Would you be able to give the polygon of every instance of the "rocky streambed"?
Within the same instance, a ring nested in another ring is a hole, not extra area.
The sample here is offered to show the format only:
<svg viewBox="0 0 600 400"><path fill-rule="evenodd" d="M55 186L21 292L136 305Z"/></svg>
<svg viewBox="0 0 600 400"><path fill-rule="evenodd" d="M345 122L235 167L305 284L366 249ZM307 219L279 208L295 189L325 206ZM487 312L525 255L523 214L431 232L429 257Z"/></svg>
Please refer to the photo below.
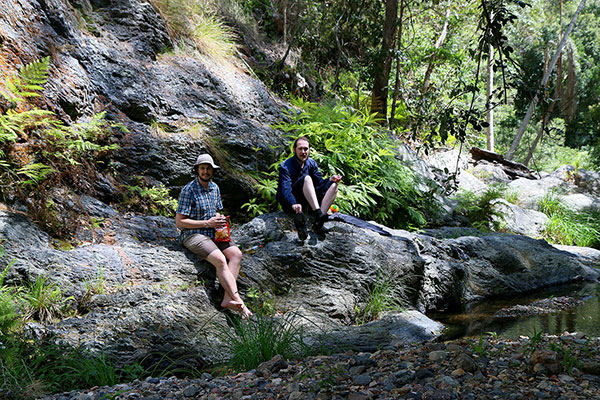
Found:
<svg viewBox="0 0 600 400"><path fill-rule="evenodd" d="M559 336L539 335L514 339L487 337L463 339L440 343L390 345L375 352L348 352L324 356L317 356L288 362L278 356L253 370L232 375L214 376L206 372L198 379L182 379L174 377L155 377L111 387L99 387L46 397L45 400L142 399L407 399L595 399L600 397L600 339L587 337L581 333L565 333Z"/></svg>

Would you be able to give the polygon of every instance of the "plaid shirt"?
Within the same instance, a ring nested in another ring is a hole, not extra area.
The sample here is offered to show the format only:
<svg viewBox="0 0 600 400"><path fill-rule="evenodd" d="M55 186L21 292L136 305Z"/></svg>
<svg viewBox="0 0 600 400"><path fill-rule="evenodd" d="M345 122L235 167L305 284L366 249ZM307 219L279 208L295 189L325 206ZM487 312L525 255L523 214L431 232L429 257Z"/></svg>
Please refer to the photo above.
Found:
<svg viewBox="0 0 600 400"><path fill-rule="evenodd" d="M185 215L194 220L207 220L215 216L217 212L223 209L219 186L210 181L206 190L198 181L198 178L194 180L185 185L180 194L178 202L178 207L176 212L180 214ZM202 229L183 229L183 233L184 237L197 233L202 234L214 239L215 235L215 228L204 228Z"/></svg>

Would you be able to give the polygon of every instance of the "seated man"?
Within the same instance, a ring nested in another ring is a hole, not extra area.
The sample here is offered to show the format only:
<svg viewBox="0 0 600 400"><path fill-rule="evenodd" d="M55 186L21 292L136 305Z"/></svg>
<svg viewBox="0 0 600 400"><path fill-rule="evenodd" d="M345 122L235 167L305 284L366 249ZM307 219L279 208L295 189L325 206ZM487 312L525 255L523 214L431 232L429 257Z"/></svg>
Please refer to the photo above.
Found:
<svg viewBox="0 0 600 400"><path fill-rule="evenodd" d="M221 306L240 312L244 319L249 318L252 314L239 296L236 282L240 269L242 253L233 241L225 242L215 242L215 228L226 226L226 217L217 212L223 209L219 187L211 180L214 170L220 167L215 165L211 156L207 154L200 154L194 167L194 172L198 177L185 185L181 192L176 213L176 226L183 230L184 239L183 245L201 258L210 262L216 269L217 277L225 292Z"/></svg>
<svg viewBox="0 0 600 400"><path fill-rule="evenodd" d="M338 189L338 184L341 179L341 175L334 175L328 179L324 179L315 161L309 157L310 149L309 139L305 137L299 137L294 142L293 147L294 155L282 163L279 169L278 187L276 197L285 212L294 213L294 220L300 241L305 240L307 236L306 225L303 210L309 205L315 218L314 229L320 231L327 218L327 212L335 199Z"/></svg>

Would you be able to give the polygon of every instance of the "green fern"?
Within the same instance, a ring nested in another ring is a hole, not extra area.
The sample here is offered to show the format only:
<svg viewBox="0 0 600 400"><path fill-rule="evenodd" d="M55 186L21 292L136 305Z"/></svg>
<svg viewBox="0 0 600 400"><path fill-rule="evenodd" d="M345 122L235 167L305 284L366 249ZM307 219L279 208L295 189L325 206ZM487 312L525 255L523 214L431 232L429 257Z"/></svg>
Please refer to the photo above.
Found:
<svg viewBox="0 0 600 400"><path fill-rule="evenodd" d="M0 90L0 94L7 100L11 102L16 103L23 101L27 98L32 97L39 97L44 89L43 85L47 82L50 62L49 56L28 64L20 68L18 72L9 77L5 81L6 90Z"/></svg>
<svg viewBox="0 0 600 400"><path fill-rule="evenodd" d="M20 185L25 186L38 184L47 178L51 174L56 171L51 167L41 163L32 163L24 166L17 171L17 175L25 177L26 179L19 182Z"/></svg>
<svg viewBox="0 0 600 400"><path fill-rule="evenodd" d="M44 110L35 109L24 111L17 111L10 109L0 116L0 145L7 142L14 142L28 130L39 126L52 125L54 122L49 121L48 118L54 115L52 112Z"/></svg>
<svg viewBox="0 0 600 400"><path fill-rule="evenodd" d="M340 173L343 177L336 203L342 211L367 219L372 219L398 227L411 228L426 225L425 215L435 213L435 203L429 194L421 192L418 187L426 187L425 182L418 182L411 170L396 159L396 143L375 122L375 116L366 110L356 110L342 104L330 105L322 105L297 99L292 102L303 111L289 111L287 121L275 125L275 128L289 133L290 138L307 136L311 143L311 157L316 160L325 177ZM261 175L255 186L262 204L268 206L272 203L271 192L267 188L275 187L277 180L277 170L281 162L292 154L286 152L277 162L272 165L269 172ZM258 210L255 202L247 204L254 210Z"/></svg>

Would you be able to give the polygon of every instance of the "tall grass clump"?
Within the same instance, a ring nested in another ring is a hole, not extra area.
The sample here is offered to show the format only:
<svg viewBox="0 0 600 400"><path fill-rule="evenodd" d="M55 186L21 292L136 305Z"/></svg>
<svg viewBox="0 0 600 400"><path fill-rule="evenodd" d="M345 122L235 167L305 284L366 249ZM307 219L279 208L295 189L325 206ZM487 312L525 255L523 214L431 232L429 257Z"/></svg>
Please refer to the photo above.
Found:
<svg viewBox="0 0 600 400"><path fill-rule="evenodd" d="M16 398L25 399L40 398L47 394L63 392L69 390L117 384L123 382L127 382L146 376L145 371L138 363L118 369L106 355L92 353L81 347L75 347L53 343L49 341L41 341L33 342L15 334L3 337L3 350L0 354L0 398L10 393Z"/></svg>
<svg viewBox="0 0 600 400"><path fill-rule="evenodd" d="M64 317L70 307L70 302L75 300L72 296L66 297L61 287L55 284L49 283L47 277L40 274L33 283L27 285L21 296L24 301L25 315L25 319L34 319L43 322L51 322L54 318Z"/></svg>
<svg viewBox="0 0 600 400"><path fill-rule="evenodd" d="M236 36L233 30L222 21L217 14L218 7L210 1L194 0L151 0L152 5L160 12L168 28L170 35L178 45L177 52L189 53L191 48L218 61L224 61L234 57L238 49L236 42Z"/></svg>
<svg viewBox="0 0 600 400"><path fill-rule="evenodd" d="M240 371L253 369L263 362L270 360L276 355L280 355L286 359L295 359L308 355L310 349L304 342L304 330L295 320L296 315L292 312L282 316L270 316L257 314L249 320L244 320L237 318L229 319L231 327L225 326L220 328L221 338L230 351L232 356L228 363L233 370Z"/></svg>
<svg viewBox="0 0 600 400"><path fill-rule="evenodd" d="M600 213L596 211L592 212L575 212L562 202L557 194L551 191L545 194L539 203L540 210L546 214L549 218L544 229L543 236L548 242L566 245L574 245L588 247L600 248Z"/></svg>
<svg viewBox="0 0 600 400"><path fill-rule="evenodd" d="M311 149L310 155L318 164L324 176L339 174L343 176L336 202L342 212L366 219L371 219L394 227L405 228L417 228L425 225L427 221L425 216L435 213L436 205L425 182L418 179L408 165L403 165L397 158L397 144L389 135L388 131L382 131L376 121L375 116L364 110L356 110L342 104L317 104L297 99L292 102L300 111L294 110L289 112L287 121L279 123L274 127L286 131L291 139L304 135L310 139ZM257 212L276 208L274 197L276 192L279 165L294 153L291 151L283 153L278 161L272 165L269 172L256 172L256 187L259 197L245 205L246 210Z"/></svg>
<svg viewBox="0 0 600 400"><path fill-rule="evenodd" d="M385 276L381 271L377 273L377 278L373 286L368 289L368 295L363 307L355 306L355 321L358 326L368 322L378 319L381 313L385 311L400 311L406 304L406 300L404 291L405 289L401 279L393 279L388 276Z"/></svg>

